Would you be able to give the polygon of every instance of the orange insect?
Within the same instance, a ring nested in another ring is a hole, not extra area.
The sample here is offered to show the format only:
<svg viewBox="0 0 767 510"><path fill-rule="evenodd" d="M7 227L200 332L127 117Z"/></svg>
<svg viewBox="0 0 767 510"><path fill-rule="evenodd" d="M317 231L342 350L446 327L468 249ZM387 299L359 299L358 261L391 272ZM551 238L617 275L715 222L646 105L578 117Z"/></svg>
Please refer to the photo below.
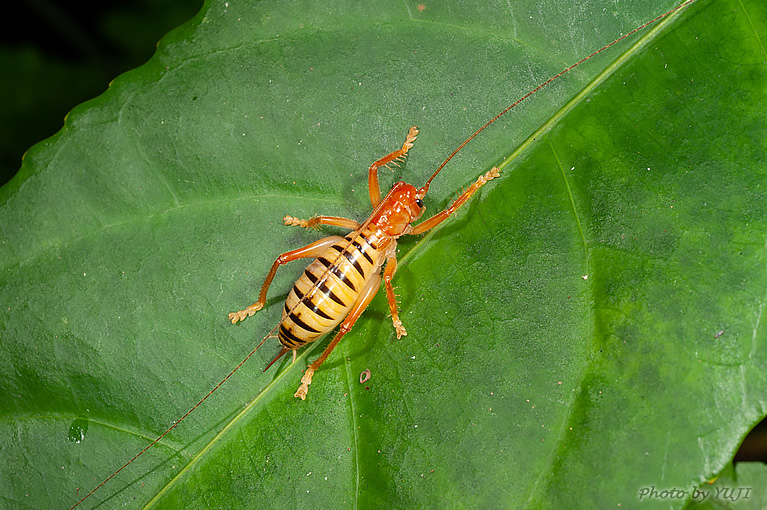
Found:
<svg viewBox="0 0 767 510"><path fill-rule="evenodd" d="M314 228L324 224L353 229L351 233L343 237L335 236L325 238L298 249L284 253L275 260L261 289L258 302L243 310L228 314L232 324L243 320L262 308L266 300L267 292L279 266L300 258L315 258L297 281L287 298L280 323L267 338L277 329L282 349L264 371L286 353L292 350L295 361L296 351L305 345L322 337L341 323L339 331L319 358L307 368L295 397L305 399L314 374L367 307L380 287L384 262L383 279L393 324L398 339L407 334L399 317L392 281L397 268L396 250L398 237L406 234L417 235L436 227L461 207L479 188L500 174L496 167L482 175L446 209L417 225L411 224L421 217L425 209L423 201L432 180L438 174L442 167L435 171L423 187L419 188L401 181L394 184L385 198L381 199L378 178L378 169L391 163L403 160L412 147L418 133L417 127L411 127L402 147L373 163L369 169L369 194L374 209L371 216L361 224L353 220L340 217L318 216L303 221L285 215L284 224Z"/></svg>
<svg viewBox="0 0 767 510"><path fill-rule="evenodd" d="M393 323L398 339L407 334L400 319L391 281L397 269L396 242L401 235L420 235L443 222L467 201L481 186L500 175L496 167L483 174L446 209L417 225L413 225L425 211L423 201L431 182L451 159L471 140L515 106L564 74L611 46L695 1L687 1L645 23L585 57L539 85L507 107L487 122L456 148L436 170L421 188L398 181L382 200L378 180L378 168L402 161L412 147L418 133L416 126L410 128L403 146L370 166L368 182L371 202L374 208L372 215L362 223L347 218L322 216L301 220L288 216L283 217L286 225L316 228L323 224L352 229L351 233L343 237L327 237L301 248L284 253L275 260L261 289L258 301L244 310L228 314L232 324L242 320L264 307L267 291L279 266L300 258L315 258L295 284L286 301L280 323L225 377L196 404L164 432L71 507L78 506L168 434L229 379L276 330L282 349L263 371L291 350L295 358L296 350L328 333L341 323L339 331L319 358L308 367L295 394L297 398L305 399L315 372L354 324L373 298L383 279Z"/></svg>

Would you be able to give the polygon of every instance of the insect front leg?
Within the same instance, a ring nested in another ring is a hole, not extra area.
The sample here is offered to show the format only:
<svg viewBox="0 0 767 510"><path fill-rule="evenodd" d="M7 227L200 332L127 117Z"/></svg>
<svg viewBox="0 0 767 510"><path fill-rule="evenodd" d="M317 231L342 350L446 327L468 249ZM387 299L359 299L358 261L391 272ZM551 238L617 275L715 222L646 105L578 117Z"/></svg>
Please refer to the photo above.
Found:
<svg viewBox="0 0 767 510"><path fill-rule="evenodd" d="M375 207L380 203L381 199L378 178L378 168L382 166L386 166L390 163L395 163L403 160L409 149L411 149L419 131L415 126L410 128L405 141L401 149L395 151L373 163L369 169L369 192L372 206Z"/></svg>
<svg viewBox="0 0 767 510"><path fill-rule="evenodd" d="M332 351L338 344L345 334L351 330L354 324L364 311L372 300L380 286L381 280L380 274L375 274L368 282L363 290L346 318L341 324L339 331L319 358L312 363L306 370L301 380L301 384L294 396L305 400L314 373L327 358Z"/></svg>
<svg viewBox="0 0 767 510"><path fill-rule="evenodd" d="M495 166L491 170L482 175L446 209L417 225L413 227L409 233L415 235L423 233L435 227L444 221L464 204L480 188L489 181L500 176L499 171Z"/></svg>
<svg viewBox="0 0 767 510"><path fill-rule="evenodd" d="M407 335L407 333L398 315L398 308L394 292L394 288L391 283L397 268L397 260L393 250L387 258L385 271L383 276L388 302L393 323L398 339Z"/></svg>
<svg viewBox="0 0 767 510"><path fill-rule="evenodd" d="M343 228L347 228L351 230L357 230L360 228L360 224L353 220L341 217L323 216L318 216L305 220L299 219L286 214L283 219L286 226L297 226L306 228L310 228L318 231L321 225L325 225L338 226Z"/></svg>
<svg viewBox="0 0 767 510"><path fill-rule="evenodd" d="M338 236L332 236L317 241L301 248L281 254L274 262L262 286L258 301L245 309L237 312L229 313L229 319L233 324L246 318L252 315L263 307L266 301L267 291L276 273L278 267L291 261L303 258L317 258L328 249L332 245L343 241L343 238Z"/></svg>

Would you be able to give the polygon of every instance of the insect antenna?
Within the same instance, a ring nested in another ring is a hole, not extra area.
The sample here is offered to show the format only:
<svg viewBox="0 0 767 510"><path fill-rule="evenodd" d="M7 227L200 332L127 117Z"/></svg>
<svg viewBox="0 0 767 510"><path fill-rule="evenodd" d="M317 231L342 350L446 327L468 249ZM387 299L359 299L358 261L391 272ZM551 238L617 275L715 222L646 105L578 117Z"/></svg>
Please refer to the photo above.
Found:
<svg viewBox="0 0 767 510"><path fill-rule="evenodd" d="M113 473L73 505L69 510L72 510L77 507L89 497L122 471L162 439L172 430L194 411L229 379L234 373L238 371L261 346L269 336L267 336L232 370L213 388L201 399L180 418L142 450L129 460ZM283 351L280 356L285 353Z"/></svg>
<svg viewBox="0 0 767 510"><path fill-rule="evenodd" d="M685 0L685 1L668 11L643 24L593 52L540 84L512 103L488 121L478 129L454 150L443 162L430 177L422 189L424 193L428 190L430 182L434 179L451 159L465 146L473 139L502 116L538 91L581 64L626 38L642 30L652 24L681 9L696 0Z"/></svg>

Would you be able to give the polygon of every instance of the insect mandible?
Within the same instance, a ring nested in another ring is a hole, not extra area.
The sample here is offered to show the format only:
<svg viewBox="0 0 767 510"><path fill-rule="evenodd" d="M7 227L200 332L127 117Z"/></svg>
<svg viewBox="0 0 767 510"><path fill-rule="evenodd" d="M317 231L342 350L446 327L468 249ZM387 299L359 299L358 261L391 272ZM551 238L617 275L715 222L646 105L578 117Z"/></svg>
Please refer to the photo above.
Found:
<svg viewBox="0 0 767 510"><path fill-rule="evenodd" d="M305 400L314 374L368 306L379 289L383 280L393 325L398 339L407 334L400 318L392 281L397 268L397 240L400 236L421 234L437 226L458 210L482 186L499 175L498 168L493 168L482 175L447 208L417 225L413 225L425 211L424 198L431 182L445 165L440 166L420 189L401 181L395 184L382 200L377 173L380 168L404 160L416 139L419 129L411 127L401 148L374 162L369 169L368 185L371 203L374 209L370 217L361 223L343 217L319 216L301 220L288 216L284 216L284 224L309 228L329 225L351 229L351 233L343 237L338 236L326 237L301 248L281 254L274 262L264 282L257 302L243 310L228 314L232 323L236 323L262 309L266 301L267 292L279 266L301 258L315 258L296 282L286 300L280 322L267 337L276 331L282 349L263 371L291 350L295 359L297 349L324 336L341 323L339 330L319 358L308 367L294 396Z"/></svg>

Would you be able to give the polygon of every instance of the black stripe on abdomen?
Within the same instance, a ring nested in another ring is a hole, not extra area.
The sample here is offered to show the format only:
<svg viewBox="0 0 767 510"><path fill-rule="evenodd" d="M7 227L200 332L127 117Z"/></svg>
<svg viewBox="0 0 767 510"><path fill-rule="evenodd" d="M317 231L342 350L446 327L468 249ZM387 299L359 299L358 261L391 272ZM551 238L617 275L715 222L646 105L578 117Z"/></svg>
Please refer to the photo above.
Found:
<svg viewBox="0 0 767 510"><path fill-rule="evenodd" d="M356 247L361 254L366 258L371 265L374 265L374 262L372 258L367 252L365 246L369 247L375 250L375 248L369 243L365 237L360 235L356 237L356 238L352 240L352 245ZM361 239L364 241L364 245L358 241Z"/></svg>
<svg viewBox="0 0 767 510"><path fill-rule="evenodd" d="M344 284L356 293L357 290L353 283L349 279L339 266L334 267L332 263L324 257L319 257L318 260L333 274ZM361 272L360 275L364 280L364 277ZM348 261L348 255L346 258Z"/></svg>
<svg viewBox="0 0 767 510"><path fill-rule="evenodd" d="M365 271L358 259L362 256L373 266L375 266L374 260L365 250L362 244L351 241L349 246L354 246L356 250L349 250L342 245L338 244L333 245L332 248L337 251L346 258L349 263L355 268L363 280L366 280ZM367 241L366 241L367 246L371 246Z"/></svg>
<svg viewBox="0 0 767 510"><path fill-rule="evenodd" d="M296 325L303 329L312 333L320 333L320 331L311 326L307 324L301 319L299 315L292 311L288 316Z"/></svg>
<svg viewBox="0 0 767 510"><path fill-rule="evenodd" d="M287 347L297 348L302 346L309 342L305 340L301 340L290 331L283 323L280 327L279 331L279 335L284 346L286 342L288 343Z"/></svg>
<svg viewBox="0 0 767 510"><path fill-rule="evenodd" d="M318 287L318 291L326 295L332 300L345 308L349 305L340 298L327 286L326 282L322 282ZM303 272L311 282L316 285L319 280L319 278L310 271L310 268L308 268Z"/></svg>
<svg viewBox="0 0 767 510"><path fill-rule="evenodd" d="M293 289L299 301L299 302L303 302L306 307L311 311L321 317L328 320L334 320L334 318L330 316L320 309L319 306L312 301L311 296L304 301L304 295L296 285Z"/></svg>

